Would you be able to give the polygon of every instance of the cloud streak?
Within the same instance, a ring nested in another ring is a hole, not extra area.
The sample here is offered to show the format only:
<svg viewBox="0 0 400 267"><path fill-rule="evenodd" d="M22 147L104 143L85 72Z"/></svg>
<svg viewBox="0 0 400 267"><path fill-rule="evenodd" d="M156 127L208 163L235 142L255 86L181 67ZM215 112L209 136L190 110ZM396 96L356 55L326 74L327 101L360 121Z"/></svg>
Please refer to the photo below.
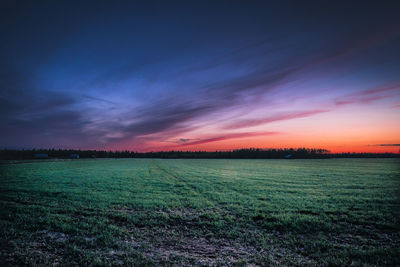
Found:
<svg viewBox="0 0 400 267"><path fill-rule="evenodd" d="M223 128L226 129L236 129L241 128L252 127L261 125L278 121L292 120L293 119L302 118L311 116L331 111L329 110L312 110L308 111L296 111L279 114L260 119L254 119L244 120L232 123L224 126Z"/></svg>
<svg viewBox="0 0 400 267"><path fill-rule="evenodd" d="M197 141L192 141L186 142L180 145L181 146L189 146L200 145L215 142L224 141L232 139L246 138L251 137L268 136L282 134L279 132L245 132L241 133L231 133L223 135L217 136L212 137L204 139L201 139Z"/></svg>

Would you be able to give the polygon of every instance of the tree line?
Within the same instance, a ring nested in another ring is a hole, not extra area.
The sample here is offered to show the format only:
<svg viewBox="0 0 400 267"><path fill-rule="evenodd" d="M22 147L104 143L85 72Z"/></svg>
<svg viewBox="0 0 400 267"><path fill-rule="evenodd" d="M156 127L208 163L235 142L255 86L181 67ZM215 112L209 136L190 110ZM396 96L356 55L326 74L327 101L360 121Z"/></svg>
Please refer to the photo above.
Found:
<svg viewBox="0 0 400 267"><path fill-rule="evenodd" d="M400 157L400 154L390 153L331 153L327 150L323 149L303 148L291 148L269 149L250 148L248 149L241 149L225 151L165 151L151 152L117 151L93 150L56 149L23 149L19 150L15 149L4 149L0 150L0 160L18 160L44 158L70 158L74 155L79 155L79 158L167 158L210 158L243 159L277 159L281 158L292 159L321 158L374 158L378 157L389 158Z"/></svg>

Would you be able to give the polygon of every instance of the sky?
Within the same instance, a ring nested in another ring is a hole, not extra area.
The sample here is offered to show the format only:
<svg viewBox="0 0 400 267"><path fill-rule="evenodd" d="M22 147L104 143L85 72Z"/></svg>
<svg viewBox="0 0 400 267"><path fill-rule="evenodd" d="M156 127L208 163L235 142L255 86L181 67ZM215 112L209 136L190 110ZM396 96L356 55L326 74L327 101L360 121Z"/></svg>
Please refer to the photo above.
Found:
<svg viewBox="0 0 400 267"><path fill-rule="evenodd" d="M393 1L109 1L33 1L7 0L0 3L0 126L0 148L61 148L148 151L171 150L228 150L242 148L281 148L292 147L323 148L335 152L400 152L400 6Z"/></svg>

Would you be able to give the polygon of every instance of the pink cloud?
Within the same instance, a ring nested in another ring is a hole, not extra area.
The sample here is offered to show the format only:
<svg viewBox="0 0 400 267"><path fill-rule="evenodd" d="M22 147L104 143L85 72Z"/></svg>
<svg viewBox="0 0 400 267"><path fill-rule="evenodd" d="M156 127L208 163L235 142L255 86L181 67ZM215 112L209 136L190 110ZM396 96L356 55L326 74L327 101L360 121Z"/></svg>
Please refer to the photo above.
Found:
<svg viewBox="0 0 400 267"><path fill-rule="evenodd" d="M237 122L231 123L224 127L226 129L235 129L240 128L251 127L269 123L277 121L289 120L293 119L306 117L322 113L328 112L331 110L312 110L310 111L295 111L276 115L261 119L254 119L244 120Z"/></svg>
<svg viewBox="0 0 400 267"><path fill-rule="evenodd" d="M396 94L396 89L398 93L399 91L400 93L400 85L399 83L395 83L393 84L384 86L354 93L338 98L334 101L336 106L340 106L357 103L361 103L368 104L378 100L388 98ZM395 91L394 93L392 92ZM384 93L386 94L381 94Z"/></svg>

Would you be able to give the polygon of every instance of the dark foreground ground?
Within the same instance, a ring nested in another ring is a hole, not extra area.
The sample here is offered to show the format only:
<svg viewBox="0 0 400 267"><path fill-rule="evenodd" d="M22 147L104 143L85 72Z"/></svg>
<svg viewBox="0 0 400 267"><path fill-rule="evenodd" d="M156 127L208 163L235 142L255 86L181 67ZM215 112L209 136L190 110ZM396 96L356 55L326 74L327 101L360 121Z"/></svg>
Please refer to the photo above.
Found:
<svg viewBox="0 0 400 267"><path fill-rule="evenodd" d="M294 265L370 265L391 266L400 265L400 200L399 159L335 159L313 160L246 160L198 159L190 160L130 159L100 159L25 163L0 165L0 265L133 265L233 265L237 266Z"/></svg>

